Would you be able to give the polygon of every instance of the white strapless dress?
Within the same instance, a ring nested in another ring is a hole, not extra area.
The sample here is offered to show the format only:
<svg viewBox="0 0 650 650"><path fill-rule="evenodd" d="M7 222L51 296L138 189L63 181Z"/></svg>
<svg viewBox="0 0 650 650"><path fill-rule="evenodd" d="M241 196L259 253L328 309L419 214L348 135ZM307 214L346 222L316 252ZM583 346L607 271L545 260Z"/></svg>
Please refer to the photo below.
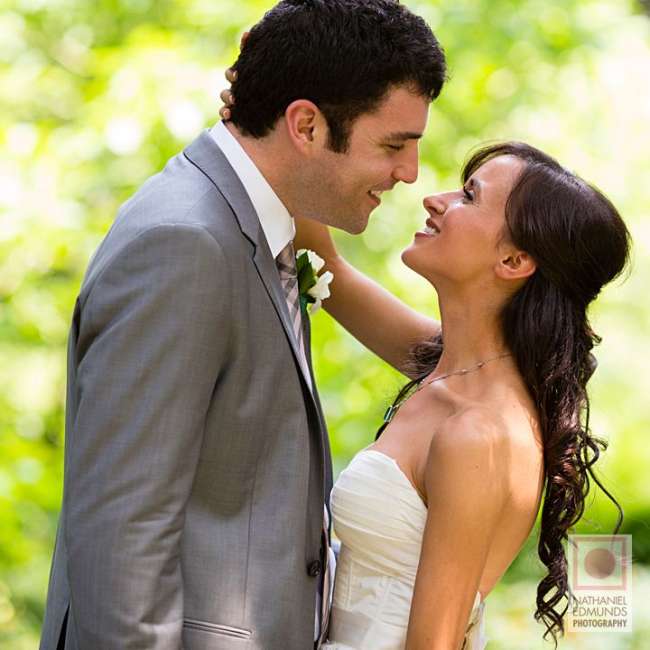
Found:
<svg viewBox="0 0 650 650"><path fill-rule="evenodd" d="M427 515L427 510L418 493L393 459L378 451L366 449L356 455L350 464L340 475L332 491L331 502L334 529L341 542L341 550L338 558L328 640L322 650L404 650L410 609ZM484 627L484 604L477 592L462 650L483 650L486 643Z"/></svg>

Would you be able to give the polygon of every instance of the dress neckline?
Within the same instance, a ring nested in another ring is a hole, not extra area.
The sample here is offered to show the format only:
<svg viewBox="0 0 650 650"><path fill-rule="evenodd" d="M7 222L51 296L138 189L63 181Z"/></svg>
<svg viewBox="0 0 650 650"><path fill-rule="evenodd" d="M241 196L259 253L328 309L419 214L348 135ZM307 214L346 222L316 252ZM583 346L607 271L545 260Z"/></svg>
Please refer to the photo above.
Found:
<svg viewBox="0 0 650 650"><path fill-rule="evenodd" d="M400 475L415 495L425 511L428 511L427 506L419 492L402 469L396 459L384 452L368 447L366 447L356 455L367 454L369 453L379 455L391 463L396 469Z"/></svg>

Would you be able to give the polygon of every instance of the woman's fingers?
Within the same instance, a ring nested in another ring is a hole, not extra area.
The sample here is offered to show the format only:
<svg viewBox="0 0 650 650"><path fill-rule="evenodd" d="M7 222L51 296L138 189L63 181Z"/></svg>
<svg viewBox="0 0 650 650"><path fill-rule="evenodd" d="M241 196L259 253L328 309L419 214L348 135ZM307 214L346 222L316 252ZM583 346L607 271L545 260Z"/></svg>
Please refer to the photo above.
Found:
<svg viewBox="0 0 650 650"><path fill-rule="evenodd" d="M232 93L229 89L225 89L220 92L220 97L224 104L219 110L219 113L222 119L226 121L230 119L232 115L231 108L234 104L234 97Z"/></svg>
<svg viewBox="0 0 650 650"><path fill-rule="evenodd" d="M235 103L235 99L230 89L223 89L220 94L220 98L225 105L219 109L219 114L224 121L230 120L232 113L231 108ZM237 71L232 67L225 70L225 79L231 84L235 82L237 78ZM242 34L240 42L240 50L243 48L249 35L248 30Z"/></svg>
<svg viewBox="0 0 650 650"><path fill-rule="evenodd" d="M233 106L235 102L234 97L230 89L225 89L220 92L220 97L226 106Z"/></svg>

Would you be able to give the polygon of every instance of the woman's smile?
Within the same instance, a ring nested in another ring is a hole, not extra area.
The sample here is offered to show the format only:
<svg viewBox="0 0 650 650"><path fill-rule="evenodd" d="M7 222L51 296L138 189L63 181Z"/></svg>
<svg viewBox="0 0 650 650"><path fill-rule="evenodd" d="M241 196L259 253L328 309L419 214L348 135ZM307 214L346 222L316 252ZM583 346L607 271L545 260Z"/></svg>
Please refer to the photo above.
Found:
<svg viewBox="0 0 650 650"><path fill-rule="evenodd" d="M431 217L428 217L426 221L424 229L415 233L416 237L420 236L427 237L435 237L440 234L440 230Z"/></svg>

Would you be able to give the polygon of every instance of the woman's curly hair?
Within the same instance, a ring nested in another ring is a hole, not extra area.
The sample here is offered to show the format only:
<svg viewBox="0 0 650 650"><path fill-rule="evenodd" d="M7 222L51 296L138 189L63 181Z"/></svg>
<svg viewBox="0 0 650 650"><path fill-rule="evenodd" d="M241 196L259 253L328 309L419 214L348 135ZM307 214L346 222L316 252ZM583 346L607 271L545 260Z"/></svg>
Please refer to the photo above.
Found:
<svg viewBox="0 0 650 650"><path fill-rule="evenodd" d="M536 261L536 271L502 309L501 322L505 342L515 361L536 406L544 444L545 490L538 547L539 556L548 572L538 585L535 618L546 625L545 638L550 634L557 645L557 635L564 633L564 619L570 600L564 545L572 528L582 517L592 480L598 485L616 506L619 516L616 532L621 525L623 513L618 503L597 478L592 469L607 444L592 435L589 426L589 402L586 386L597 365L591 349L601 341L590 327L586 308L597 296L603 286L621 274L629 261L630 235L617 210L602 193L565 169L550 156L525 143L509 142L483 147L473 154L464 167L462 177L464 183L483 164L498 156L513 155L525 163L506 203L506 235L514 245L528 253ZM412 376L417 377L402 388L395 401L400 401L435 368L443 349L442 336L415 346L412 351Z"/></svg>

